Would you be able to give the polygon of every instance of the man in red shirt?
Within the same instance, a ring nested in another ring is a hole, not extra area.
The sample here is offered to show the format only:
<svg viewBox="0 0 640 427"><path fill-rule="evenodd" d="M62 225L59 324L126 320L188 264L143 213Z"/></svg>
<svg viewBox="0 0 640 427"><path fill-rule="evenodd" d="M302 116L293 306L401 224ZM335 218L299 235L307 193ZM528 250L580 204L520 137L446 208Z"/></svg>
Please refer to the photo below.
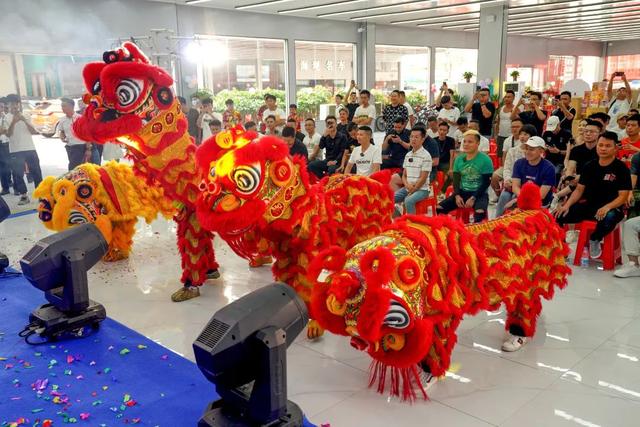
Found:
<svg viewBox="0 0 640 427"><path fill-rule="evenodd" d="M628 160L640 151L640 114L635 114L627 117L626 131L628 136L620 142L621 146L618 152L618 158L624 160Z"/></svg>

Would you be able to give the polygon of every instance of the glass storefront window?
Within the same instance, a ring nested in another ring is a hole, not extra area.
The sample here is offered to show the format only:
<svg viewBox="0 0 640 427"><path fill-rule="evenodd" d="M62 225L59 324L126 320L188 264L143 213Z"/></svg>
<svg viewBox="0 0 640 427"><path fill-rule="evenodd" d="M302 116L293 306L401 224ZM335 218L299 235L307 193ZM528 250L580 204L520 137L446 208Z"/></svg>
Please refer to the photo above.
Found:
<svg viewBox="0 0 640 427"><path fill-rule="evenodd" d="M52 55L20 54L15 56L18 72L18 80L20 91L23 96L42 99L42 98L79 97L86 91L82 77L82 71L87 62L100 61L99 57L69 55L56 56Z"/></svg>
<svg viewBox="0 0 640 427"><path fill-rule="evenodd" d="M285 48L284 40L214 36L197 36L196 40L189 42L181 51L183 59L196 65L196 77L188 87L194 91L184 95L195 96L201 99L208 97L212 97L214 112L221 113L226 109L225 101L231 98L234 102L234 107L243 115L243 120L257 120L258 112L264 103L264 95L269 94L276 96L279 108L285 109L285 89L286 85Z"/></svg>
<svg viewBox="0 0 640 427"><path fill-rule="evenodd" d="M344 95L350 84L351 80L355 79L355 45L351 43L335 43L304 41L295 41L297 99L298 111L305 115L320 117L320 104L333 104L333 95L340 93Z"/></svg>
<svg viewBox="0 0 640 427"><path fill-rule="evenodd" d="M576 58L573 56L566 56L550 55L549 57L547 69L547 79L546 86L554 86L558 91L564 84L564 83L575 78L575 66Z"/></svg>
<svg viewBox="0 0 640 427"><path fill-rule="evenodd" d="M441 87L442 83L446 81L450 88L455 88L456 83L464 82L463 74L466 72L472 72L474 76L471 81L476 81L477 67L477 61L478 49L436 48L435 63L435 83L437 88Z"/></svg>
<svg viewBox="0 0 640 427"><path fill-rule="evenodd" d="M505 81L510 82L514 81L510 74L514 71L518 71L519 75L517 81L525 82L525 87L533 90L542 91L544 90L546 65L525 66L514 64L507 64L506 67Z"/></svg>
<svg viewBox="0 0 640 427"><path fill-rule="evenodd" d="M600 75L600 69L602 62L602 58L594 56L579 56L578 58L576 70L576 77L580 79L584 80L591 86L592 84L601 80Z"/></svg>
<svg viewBox="0 0 640 427"><path fill-rule="evenodd" d="M617 71L624 71L631 86L635 89L640 87L640 54L634 55L608 56L607 60L605 78L609 79L612 74ZM621 83L618 78L614 87L621 85Z"/></svg>
<svg viewBox="0 0 640 427"><path fill-rule="evenodd" d="M388 93L395 89L404 90L407 92L418 92L425 96L428 96L430 69L429 65L430 59L430 55L429 48L425 47L394 46L384 45L376 45L375 50L376 67L375 88L385 93Z"/></svg>

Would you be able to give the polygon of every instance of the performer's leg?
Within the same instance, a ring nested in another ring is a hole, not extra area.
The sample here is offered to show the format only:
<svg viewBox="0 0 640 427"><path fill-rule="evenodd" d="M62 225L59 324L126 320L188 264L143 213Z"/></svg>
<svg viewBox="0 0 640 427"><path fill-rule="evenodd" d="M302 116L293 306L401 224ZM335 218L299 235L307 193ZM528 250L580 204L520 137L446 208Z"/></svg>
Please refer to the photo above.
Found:
<svg viewBox="0 0 640 427"><path fill-rule="evenodd" d="M460 322L461 318L453 317L445 318L436 324L434 326L432 345L426 358L421 363L421 367L424 371L437 377L444 375L449 367L450 363L451 354L457 340L455 332Z"/></svg>
<svg viewBox="0 0 640 427"><path fill-rule="evenodd" d="M172 295L172 301L179 302L197 297L200 293L198 287L210 276L215 276L219 267L216 261L212 243L213 235L200 226L194 210L183 209L174 219L177 224L178 247L181 257L181 264L183 271L181 279L184 286Z"/></svg>
<svg viewBox="0 0 640 427"><path fill-rule="evenodd" d="M137 219L127 221L123 221L113 224L113 229L111 233L111 239L108 252L104 255L103 260L109 262L117 261L128 258L130 253L131 247L133 243L132 239L135 232L135 226Z"/></svg>
<svg viewBox="0 0 640 427"><path fill-rule="evenodd" d="M532 299L526 299L521 297L516 300L514 310L508 312L505 328L512 335L502 344L502 350L510 352L519 350L535 333L537 321L537 317L542 309L542 307L539 296Z"/></svg>

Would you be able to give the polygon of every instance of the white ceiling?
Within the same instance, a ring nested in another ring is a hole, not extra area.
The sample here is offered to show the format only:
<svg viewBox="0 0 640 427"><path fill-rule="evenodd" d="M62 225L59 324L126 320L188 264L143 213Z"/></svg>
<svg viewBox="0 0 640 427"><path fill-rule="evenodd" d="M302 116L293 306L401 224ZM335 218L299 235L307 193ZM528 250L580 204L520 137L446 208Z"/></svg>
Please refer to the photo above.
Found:
<svg viewBox="0 0 640 427"><path fill-rule="evenodd" d="M640 0L341 0L158 0L180 4L313 18L384 24L436 29L478 32L479 11L482 4L494 5L506 2L509 7L509 34L581 40L606 41L640 39Z"/></svg>

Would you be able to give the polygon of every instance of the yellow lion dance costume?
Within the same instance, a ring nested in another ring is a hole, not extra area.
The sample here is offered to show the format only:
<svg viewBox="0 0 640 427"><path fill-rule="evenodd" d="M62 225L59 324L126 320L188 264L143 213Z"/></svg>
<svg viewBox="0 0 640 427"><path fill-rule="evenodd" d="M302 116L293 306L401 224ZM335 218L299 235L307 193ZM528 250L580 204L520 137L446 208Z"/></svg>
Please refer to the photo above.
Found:
<svg viewBox="0 0 640 427"><path fill-rule="evenodd" d="M144 180L135 176L130 166L112 161L102 166L86 163L57 178L52 176L46 177L34 192L34 197L39 198L38 216L47 228L54 231L61 231L78 224L95 223L109 243L109 249L103 260L108 261L115 261L128 258L131 248L137 217L143 217L148 224L160 214L169 219L174 215L175 210L172 204L164 197L162 188L147 185Z"/></svg>

